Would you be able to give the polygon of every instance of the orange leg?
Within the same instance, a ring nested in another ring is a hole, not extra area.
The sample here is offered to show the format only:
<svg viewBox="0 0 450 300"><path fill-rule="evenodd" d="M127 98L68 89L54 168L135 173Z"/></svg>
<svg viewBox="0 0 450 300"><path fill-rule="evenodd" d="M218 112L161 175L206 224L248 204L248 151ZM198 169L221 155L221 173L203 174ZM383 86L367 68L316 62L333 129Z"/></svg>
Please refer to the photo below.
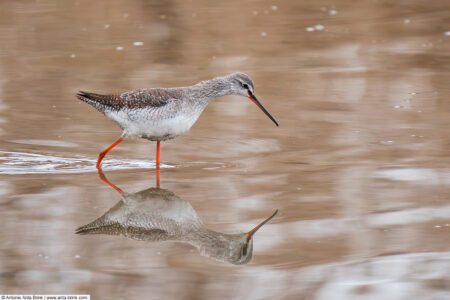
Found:
<svg viewBox="0 0 450 300"><path fill-rule="evenodd" d="M99 168L102 160L107 153L108 152L118 144L122 141L122 137L121 137L118 139L108 147L102 151L99 155L96 165L97 168Z"/></svg>
<svg viewBox="0 0 450 300"><path fill-rule="evenodd" d="M102 181L110 186L121 194L124 192L118 187L109 181L104 174L100 166L98 169L98 174L100 178Z"/></svg>
<svg viewBox="0 0 450 300"><path fill-rule="evenodd" d="M157 141L156 158L156 186L159 187L160 185L160 141Z"/></svg>
<svg viewBox="0 0 450 300"><path fill-rule="evenodd" d="M157 141L156 157L156 164L158 168L160 164L160 141Z"/></svg>

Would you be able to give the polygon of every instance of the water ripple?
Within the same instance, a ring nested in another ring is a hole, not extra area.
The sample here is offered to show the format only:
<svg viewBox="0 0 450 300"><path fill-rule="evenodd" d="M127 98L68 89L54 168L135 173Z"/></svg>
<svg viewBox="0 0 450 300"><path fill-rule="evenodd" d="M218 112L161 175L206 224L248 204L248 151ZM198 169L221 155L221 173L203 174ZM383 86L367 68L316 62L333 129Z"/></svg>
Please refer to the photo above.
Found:
<svg viewBox="0 0 450 300"><path fill-rule="evenodd" d="M96 171L95 165L96 159L79 156L80 157L61 157L43 154L18 152L0 151L0 174L39 174L43 173L48 174L80 173ZM102 164L102 168L105 170L112 170L127 169L142 168L151 169L155 168L155 161L150 161L107 158ZM173 168L174 166L165 164L161 164L161 168Z"/></svg>

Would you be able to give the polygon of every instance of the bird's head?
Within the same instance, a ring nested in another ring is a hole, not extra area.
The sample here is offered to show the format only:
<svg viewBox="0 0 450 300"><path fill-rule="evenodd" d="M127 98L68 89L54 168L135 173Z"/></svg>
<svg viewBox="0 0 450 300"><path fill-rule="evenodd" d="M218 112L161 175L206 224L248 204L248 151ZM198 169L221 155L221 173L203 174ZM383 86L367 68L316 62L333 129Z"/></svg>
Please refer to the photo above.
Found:
<svg viewBox="0 0 450 300"><path fill-rule="evenodd" d="M278 123L262 105L256 97L254 93L254 84L251 78L246 74L238 72L239 73L234 73L228 76L230 83L231 81L231 86L232 94L238 95L250 98L278 127Z"/></svg>

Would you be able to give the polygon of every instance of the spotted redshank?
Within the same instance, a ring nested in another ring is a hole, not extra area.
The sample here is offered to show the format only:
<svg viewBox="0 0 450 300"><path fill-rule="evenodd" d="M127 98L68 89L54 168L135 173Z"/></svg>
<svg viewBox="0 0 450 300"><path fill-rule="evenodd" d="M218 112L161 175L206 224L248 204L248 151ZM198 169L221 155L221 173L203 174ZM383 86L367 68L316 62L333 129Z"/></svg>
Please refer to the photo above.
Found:
<svg viewBox="0 0 450 300"><path fill-rule="evenodd" d="M98 169L105 155L125 138L142 138L157 142L156 157L156 164L158 169L160 162L160 142L171 139L189 130L209 103L216 98L228 95L238 95L248 97L278 126L276 121L262 105L254 94L254 87L252 79L248 75L241 73L234 73L229 75L200 82L192 86L172 88L154 88L135 90L116 95L103 95L80 91L77 95L78 99L88 103L104 114L108 118L117 123L123 131L122 136L100 153L96 165Z"/></svg>

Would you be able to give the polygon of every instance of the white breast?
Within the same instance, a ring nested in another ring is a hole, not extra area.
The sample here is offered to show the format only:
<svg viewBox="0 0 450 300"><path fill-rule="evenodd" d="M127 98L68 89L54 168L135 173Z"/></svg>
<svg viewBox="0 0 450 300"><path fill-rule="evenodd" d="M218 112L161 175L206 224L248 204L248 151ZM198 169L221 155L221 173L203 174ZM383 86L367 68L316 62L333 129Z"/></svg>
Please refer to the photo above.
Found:
<svg viewBox="0 0 450 300"><path fill-rule="evenodd" d="M123 137L131 138L136 137L146 138L152 140L163 140L173 138L189 130L198 118L201 112L193 112L189 114L180 113L172 117L162 118L155 109L131 109L133 110L110 111L104 113L110 119L117 123L124 131Z"/></svg>

